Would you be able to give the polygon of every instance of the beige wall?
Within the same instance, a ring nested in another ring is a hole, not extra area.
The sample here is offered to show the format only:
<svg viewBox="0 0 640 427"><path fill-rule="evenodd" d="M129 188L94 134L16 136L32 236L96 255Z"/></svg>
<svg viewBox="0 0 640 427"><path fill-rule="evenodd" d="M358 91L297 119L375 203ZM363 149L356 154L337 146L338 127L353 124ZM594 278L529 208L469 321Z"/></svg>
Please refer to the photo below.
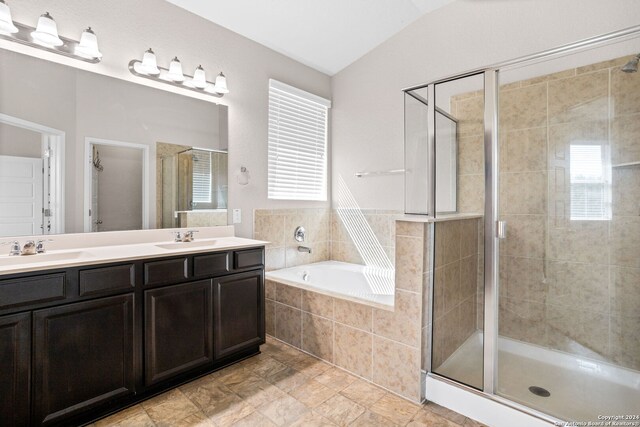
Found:
<svg viewBox="0 0 640 427"><path fill-rule="evenodd" d="M326 98L331 98L330 78L325 75L219 26L161 0L144 0L132 2L123 0L109 2L76 0L50 0L45 7L55 18L61 35L77 39L82 29L90 24L99 37L100 47L104 56L100 64L92 65L0 40L0 47L16 50L91 71L192 96L199 95L135 77L128 72L127 65L131 59L140 58L144 50L152 46L157 53L159 63L166 65L174 55L179 55L186 72L190 72L201 63L211 80L221 69L226 73L231 93L218 102L229 106L229 169L230 173L229 208L243 208L243 223L235 227L238 234L247 237L252 235L252 210L257 207L282 207L283 201L268 201L266 183L268 78L274 78ZM38 16L44 12L42 1L26 0L11 4L14 21L35 25ZM239 186L234 176L241 166L246 166L252 176L248 186ZM287 207L327 206L329 203L290 202ZM64 100L70 94L62 92L57 98ZM67 114L62 103L57 114ZM212 97L201 97L208 100Z"/></svg>
<svg viewBox="0 0 640 427"><path fill-rule="evenodd" d="M522 56L637 24L640 13L640 2L633 0L562 0L474 1L458 0L421 18L333 77L332 172L334 187L341 176L362 208L403 210L403 176L391 176L363 179L354 178L354 173L363 170L381 170L403 168L403 88L506 60Z"/></svg>
<svg viewBox="0 0 640 427"><path fill-rule="evenodd" d="M0 123L0 155L8 156L27 157L38 158L42 157L42 137L40 133L35 132L11 125Z"/></svg>

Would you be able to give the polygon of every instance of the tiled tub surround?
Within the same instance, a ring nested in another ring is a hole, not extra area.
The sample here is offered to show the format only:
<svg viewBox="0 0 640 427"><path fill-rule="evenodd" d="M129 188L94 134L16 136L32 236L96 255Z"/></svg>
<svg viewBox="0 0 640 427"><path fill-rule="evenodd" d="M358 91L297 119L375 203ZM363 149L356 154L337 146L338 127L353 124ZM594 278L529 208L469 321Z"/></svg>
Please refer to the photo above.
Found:
<svg viewBox="0 0 640 427"><path fill-rule="evenodd" d="M266 325L268 334L413 401L420 401L420 393L423 311L423 299L428 302L426 293L429 275L429 251L430 225L426 223L398 221L394 232L396 253L395 304L392 310L374 307L271 281L266 281Z"/></svg>
<svg viewBox="0 0 640 427"><path fill-rule="evenodd" d="M266 267L267 271L322 261L332 260L358 264L384 264L388 262L392 265L395 261L394 249L395 245L395 220L403 216L397 211L366 210L336 210L318 208L320 209L258 209L254 211L254 238L271 242L266 249ZM307 232L307 239L303 242L297 242L294 238L294 232L297 226L303 226ZM297 252L299 245L308 246L313 250L311 254ZM360 239L361 234L367 238ZM361 254L374 254L369 256Z"/></svg>
<svg viewBox="0 0 640 427"><path fill-rule="evenodd" d="M612 362L631 369L640 370L640 238L640 167L612 167L612 219L598 221L570 220L569 146L574 141L592 141L610 150L612 165L640 161L640 75L621 73L620 68L629 59L626 57L500 86L500 211L509 228L507 238L500 246L500 335L570 353ZM482 123L482 96L478 93L468 93L453 99L452 112L461 122L461 129L471 129L459 142L459 206L462 212L482 212L483 159L481 134L473 132L474 124Z"/></svg>

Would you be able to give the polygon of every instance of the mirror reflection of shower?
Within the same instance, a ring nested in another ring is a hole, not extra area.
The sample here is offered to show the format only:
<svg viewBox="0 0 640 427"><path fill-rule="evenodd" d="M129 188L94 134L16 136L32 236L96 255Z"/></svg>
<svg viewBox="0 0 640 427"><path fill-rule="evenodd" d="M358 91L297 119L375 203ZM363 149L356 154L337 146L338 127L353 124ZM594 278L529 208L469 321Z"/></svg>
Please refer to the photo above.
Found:
<svg viewBox="0 0 640 427"><path fill-rule="evenodd" d="M227 168L227 152L223 151L185 147L185 149L173 154L167 155L161 158L162 206L162 216L161 223L163 228L199 226L227 225L227 201L228 197Z"/></svg>

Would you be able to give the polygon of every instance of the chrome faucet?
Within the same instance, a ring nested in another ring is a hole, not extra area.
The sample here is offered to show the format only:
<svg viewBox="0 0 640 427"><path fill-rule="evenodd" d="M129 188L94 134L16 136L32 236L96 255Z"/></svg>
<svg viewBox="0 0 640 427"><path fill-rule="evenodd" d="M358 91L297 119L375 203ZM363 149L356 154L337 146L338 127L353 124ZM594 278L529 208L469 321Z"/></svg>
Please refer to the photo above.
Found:
<svg viewBox="0 0 640 427"><path fill-rule="evenodd" d="M8 242L5 242L1 244L4 245L11 245L10 248L9 255L12 256L17 256L21 254L20 243L17 241L12 241Z"/></svg>
<svg viewBox="0 0 640 427"><path fill-rule="evenodd" d="M36 253L39 254L44 253L46 252L45 243L46 242L50 242L54 241L52 239L48 239L44 240L41 239L36 242Z"/></svg>
<svg viewBox="0 0 640 427"><path fill-rule="evenodd" d="M190 242L194 240L194 233L195 233L199 232L196 230L189 230L184 232L180 231L174 231L170 232L174 235L174 241L177 242Z"/></svg>
<svg viewBox="0 0 640 427"><path fill-rule="evenodd" d="M310 247L302 246L298 246L298 252L304 252L310 254L312 253L312 249Z"/></svg>

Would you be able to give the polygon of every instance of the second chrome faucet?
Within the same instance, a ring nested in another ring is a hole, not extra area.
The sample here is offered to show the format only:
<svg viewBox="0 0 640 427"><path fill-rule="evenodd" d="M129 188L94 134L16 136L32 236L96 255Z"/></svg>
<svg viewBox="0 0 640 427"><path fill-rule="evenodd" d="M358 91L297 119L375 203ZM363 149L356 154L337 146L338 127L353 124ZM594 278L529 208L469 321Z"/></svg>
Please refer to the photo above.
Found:
<svg viewBox="0 0 640 427"><path fill-rule="evenodd" d="M297 242L304 242L306 237L306 231L304 227L300 226L299 226L295 229L294 233L294 237ZM297 250L300 252L311 254L312 251L310 247L304 246L298 246Z"/></svg>

